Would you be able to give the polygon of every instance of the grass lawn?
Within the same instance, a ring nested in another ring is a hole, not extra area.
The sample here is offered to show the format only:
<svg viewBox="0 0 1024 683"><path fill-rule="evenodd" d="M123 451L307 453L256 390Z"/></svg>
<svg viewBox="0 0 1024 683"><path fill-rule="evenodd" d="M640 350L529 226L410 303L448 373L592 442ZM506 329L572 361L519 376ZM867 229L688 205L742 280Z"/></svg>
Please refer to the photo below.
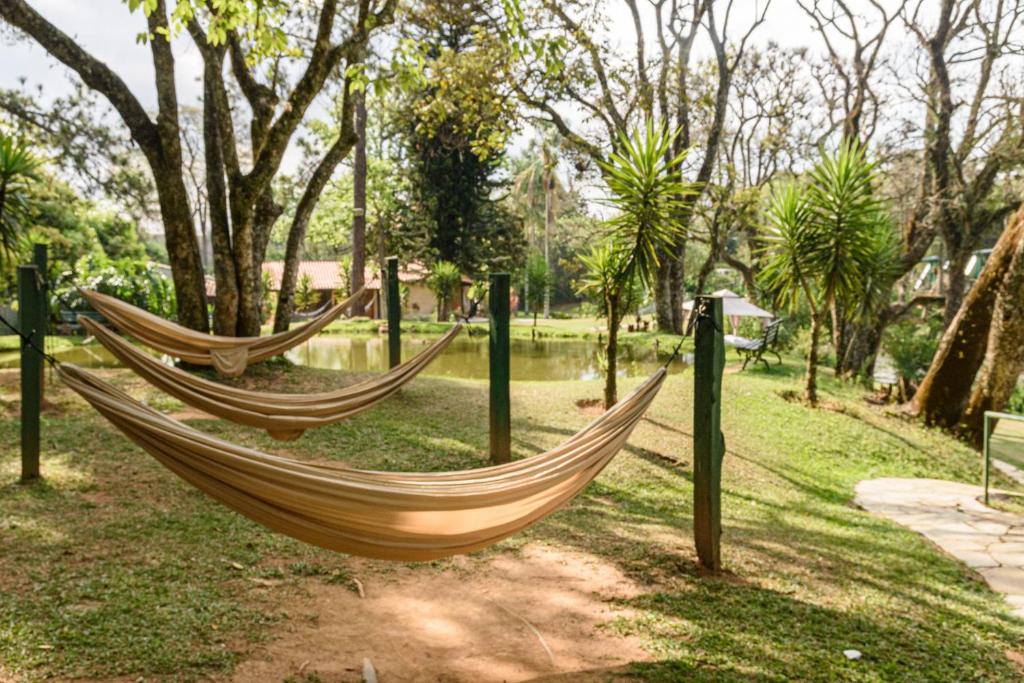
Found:
<svg viewBox="0 0 1024 683"><path fill-rule="evenodd" d="M856 389L824 382L826 409L812 410L779 397L797 386L799 370L791 363L772 371L730 371L725 380L724 430L728 450L723 479L725 576L701 576L692 546L691 372L672 376L625 450L578 500L542 523L482 554L514 553L527 541L582 551L605 558L643 586L642 594L623 601L631 613L605 628L639 637L654 661L634 667L635 680L1008 681L1024 678L1024 625L969 571L916 535L852 507L853 488L860 479L884 476L916 476L978 481L979 457L955 441L865 403ZM6 408L0 433L0 678L131 677L191 679L225 675L255 646L300 616L288 612L288 600L314 582L347 583L352 560L276 536L211 502L163 469L61 387L47 388L53 407L44 417L44 484L17 486L17 374L0 372L0 396ZM307 433L299 442L282 444L245 427L200 420L195 423L232 440L297 457L336 460L367 469L446 470L480 465L487 446L486 384L423 377L385 403L345 423ZM590 420L574 404L601 395L600 382L513 384L513 451L522 457L552 446ZM338 384L338 373L274 365L255 368L240 383L283 391L314 390ZM99 373L163 410L182 406L143 386L124 370ZM849 647L864 652L862 661L848 662L841 652ZM422 565L417 571L433 571L444 562Z"/></svg>

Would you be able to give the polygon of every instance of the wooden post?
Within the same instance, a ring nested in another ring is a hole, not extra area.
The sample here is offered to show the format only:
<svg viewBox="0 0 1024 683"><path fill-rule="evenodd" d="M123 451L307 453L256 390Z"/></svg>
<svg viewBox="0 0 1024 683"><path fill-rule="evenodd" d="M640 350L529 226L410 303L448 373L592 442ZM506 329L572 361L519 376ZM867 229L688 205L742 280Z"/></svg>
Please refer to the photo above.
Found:
<svg viewBox="0 0 1024 683"><path fill-rule="evenodd" d="M511 458L510 384L510 333L509 329L510 309L510 277L508 273L494 273L490 275L489 292L489 357L490 369L489 373L490 395L490 450L492 462L496 464L509 462Z"/></svg>
<svg viewBox="0 0 1024 683"><path fill-rule="evenodd" d="M45 338L48 332L49 316L49 308L48 255L48 249L46 244L37 243L33 245L33 263L39 271L41 290L40 325L43 337L43 344L45 344ZM46 385L45 368L45 363L42 363L40 371L40 405L45 404L45 389ZM39 347L45 350L45 346Z"/></svg>
<svg viewBox="0 0 1024 683"><path fill-rule="evenodd" d="M693 308L698 317L696 322L694 364L694 423L693 427L694 459L694 531L696 548L700 564L709 570L719 571L721 567L720 545L721 527L721 468L725 450L724 436L721 431L721 390L725 356L722 328L722 299L713 297L697 297Z"/></svg>
<svg viewBox="0 0 1024 683"><path fill-rule="evenodd" d="M398 271L398 259L395 255L386 259L387 306L388 334L389 367L393 368L401 363L401 347L400 332L401 314L400 287Z"/></svg>
<svg viewBox="0 0 1024 683"><path fill-rule="evenodd" d="M986 411L983 416L983 490L984 504L989 506L990 461L990 436L990 421L991 411Z"/></svg>
<svg viewBox="0 0 1024 683"><path fill-rule="evenodd" d="M22 467L21 483L28 483L39 478L41 385L43 360L39 353L26 344L22 344L21 355L21 446ZM35 265L20 265L18 269L18 290L19 304L18 327L22 334L29 336L34 344L41 349L44 343L43 322L43 300L38 269Z"/></svg>

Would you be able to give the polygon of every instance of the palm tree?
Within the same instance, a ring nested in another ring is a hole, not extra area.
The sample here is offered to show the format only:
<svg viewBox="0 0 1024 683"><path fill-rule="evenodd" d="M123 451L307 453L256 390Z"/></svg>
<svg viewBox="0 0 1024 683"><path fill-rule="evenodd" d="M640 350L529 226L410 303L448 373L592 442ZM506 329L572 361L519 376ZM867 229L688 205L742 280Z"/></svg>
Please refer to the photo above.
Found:
<svg viewBox="0 0 1024 683"><path fill-rule="evenodd" d="M449 306L453 295L457 292L462 280L461 271L453 262L442 260L435 262L427 279L428 286L437 298L437 318L438 322L447 320L450 314Z"/></svg>
<svg viewBox="0 0 1024 683"><path fill-rule="evenodd" d="M17 251L24 223L28 216L30 207L29 182L38 179L39 160L33 155L26 144L0 132L0 258L12 257ZM0 266L4 265L0 260Z"/></svg>
<svg viewBox="0 0 1024 683"><path fill-rule="evenodd" d="M891 264L893 254L890 224L881 204L872 192L875 179L874 164L867 160L864 148L856 142L846 140L833 155L824 154L810 172L806 188L790 182L773 192L767 212L767 250L772 254L761 275L762 286L774 294L778 306L794 309L804 302L811 313L811 340L804 400L813 405L817 402L816 368L818 363L817 348L825 315L832 314L833 339L837 342L841 327L853 312L862 311L883 294L878 288Z"/></svg>
<svg viewBox="0 0 1024 683"><path fill-rule="evenodd" d="M550 242L556 221L557 206L559 199L567 194L557 175L557 161L556 149L558 145L558 134L549 129L538 142L534 142L534 148L539 147L539 153L535 153L533 160L514 177L512 195L525 211L531 226L530 243L535 244L533 225L543 222L542 252L547 269L551 272ZM543 289L543 314L545 318L550 317L550 281ZM531 284L527 282L523 292L528 306L538 297L531 297L529 289ZM538 194L542 194L543 200L542 206L538 206Z"/></svg>
<svg viewBox="0 0 1024 683"><path fill-rule="evenodd" d="M695 192L694 186L681 180L680 168L688 149L673 158L669 152L676 135L663 126L656 129L653 122L648 119L645 129L634 129L630 135L620 135L616 151L600 164L617 214L607 222L610 232L607 241L582 259L588 271L581 282L581 289L603 300L608 326L608 341L605 349L607 364L604 404L608 407L617 402L617 339L619 325L632 291L639 285L650 291L659 265L658 253L666 253L677 244L686 229L676 219L687 197Z"/></svg>
<svg viewBox="0 0 1024 683"><path fill-rule="evenodd" d="M531 250L526 262L524 272L524 295L533 312L533 324L536 328L538 309L547 305L551 282L551 273L544 256L535 250Z"/></svg>

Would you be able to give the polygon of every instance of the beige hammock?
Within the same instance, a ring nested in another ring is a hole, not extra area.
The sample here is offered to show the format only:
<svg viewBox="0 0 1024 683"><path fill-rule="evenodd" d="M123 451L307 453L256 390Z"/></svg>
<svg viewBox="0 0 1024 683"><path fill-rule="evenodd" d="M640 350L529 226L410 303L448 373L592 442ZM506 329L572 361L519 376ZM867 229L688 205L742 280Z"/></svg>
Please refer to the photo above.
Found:
<svg viewBox="0 0 1024 683"><path fill-rule="evenodd" d="M232 509L273 530L317 546L354 555L400 561L429 560L478 550L517 532L557 510L585 488L623 446L662 385L667 372L663 368L576 435L548 452L504 465L454 472L426 473L398 473L349 469L311 464L242 447L201 432L158 413L91 374L73 365L59 365L57 371L62 379L130 439L186 481Z"/></svg>
<svg viewBox="0 0 1024 683"><path fill-rule="evenodd" d="M104 326L83 316L78 321L115 356L149 383L189 405L227 420L267 430L272 437L281 440L291 440L299 437L306 429L320 427L346 419L387 398L412 379L447 347L461 329L461 325L456 326L413 358L381 375L355 385L331 392L304 394L263 393L227 386L207 380L166 364L136 347Z"/></svg>
<svg viewBox="0 0 1024 683"><path fill-rule="evenodd" d="M212 366L223 376L236 377L244 373L247 365L279 355L317 334L363 296L365 289L361 289L351 296L302 326L281 333L257 337L235 337L212 335L189 329L110 296L84 289L79 290L93 308L123 333L133 337L144 344L171 356L196 365Z"/></svg>

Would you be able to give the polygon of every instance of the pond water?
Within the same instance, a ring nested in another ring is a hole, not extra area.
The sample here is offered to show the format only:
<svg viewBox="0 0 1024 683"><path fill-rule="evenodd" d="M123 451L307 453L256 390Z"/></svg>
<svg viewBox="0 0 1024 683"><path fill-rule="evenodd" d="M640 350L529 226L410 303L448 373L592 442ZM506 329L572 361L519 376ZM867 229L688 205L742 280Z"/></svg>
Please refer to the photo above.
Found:
<svg viewBox="0 0 1024 683"><path fill-rule="evenodd" d="M599 343L581 340L511 339L511 379L528 381L549 380L588 380L603 377L603 351ZM287 357L299 364L321 368L355 371L384 371L387 367L387 337L347 337L339 335L321 335L287 353ZM470 337L464 333L451 342L447 349L422 372L427 375L486 380L488 376L488 341L486 336ZM647 376L668 359L667 351L660 360L652 345L619 345L618 375L624 377ZM433 340L420 337L403 337L402 360L410 358ZM673 364L672 371L680 371L686 366L678 360Z"/></svg>
<svg viewBox="0 0 1024 683"><path fill-rule="evenodd" d="M567 380L588 380L603 377L603 351L599 343L582 340L535 340L511 339L511 379L520 381ZM287 357L297 364L320 368L356 372L383 372L387 367L387 336L350 336L322 334L286 353ZM424 375L472 379L486 379L488 375L488 341L486 336L469 336L463 333L423 371ZM667 360L669 350L666 346L659 355L651 344L626 344L619 347L618 376L623 377L645 377ZM55 355L62 360L86 367L117 367L119 362L98 343L58 351ZM402 359L406 360L418 353L435 338L408 335L403 337ZM13 352L0 355L0 368L18 368L18 353ZM685 359L673 362L670 372L679 372L686 368Z"/></svg>

